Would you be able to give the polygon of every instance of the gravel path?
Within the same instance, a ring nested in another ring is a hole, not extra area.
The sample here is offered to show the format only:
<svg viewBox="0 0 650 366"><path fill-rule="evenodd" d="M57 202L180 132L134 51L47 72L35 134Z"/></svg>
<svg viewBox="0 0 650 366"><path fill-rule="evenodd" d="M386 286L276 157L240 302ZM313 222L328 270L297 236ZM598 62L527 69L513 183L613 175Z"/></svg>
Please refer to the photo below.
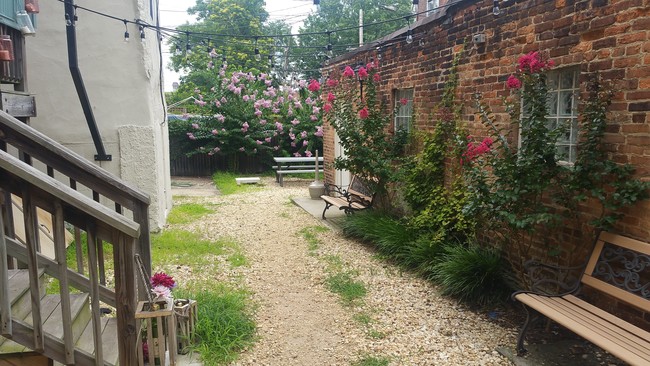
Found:
<svg viewBox="0 0 650 366"><path fill-rule="evenodd" d="M508 361L495 351L496 346L514 344L516 330L493 321L485 314L478 314L451 300L440 296L434 286L377 258L371 250L356 242L344 238L336 231L312 229L325 226L320 221L291 203L291 198L308 195L305 181L287 183L281 188L270 178L263 178L263 190L241 195L190 197L177 197L174 202L191 202L217 204L216 212L190 226L211 239L227 236L233 238L239 243L249 262L249 266L233 269L237 273L220 274L215 277L241 275L257 306L256 317L259 339L251 349L243 353L236 365L350 365L366 357L389 358L391 365L510 365ZM369 290L362 304L344 305L337 295L330 292L324 282L331 273L332 262L337 262L340 269L353 273ZM318 242L311 248L301 231L305 229L315 233Z"/></svg>

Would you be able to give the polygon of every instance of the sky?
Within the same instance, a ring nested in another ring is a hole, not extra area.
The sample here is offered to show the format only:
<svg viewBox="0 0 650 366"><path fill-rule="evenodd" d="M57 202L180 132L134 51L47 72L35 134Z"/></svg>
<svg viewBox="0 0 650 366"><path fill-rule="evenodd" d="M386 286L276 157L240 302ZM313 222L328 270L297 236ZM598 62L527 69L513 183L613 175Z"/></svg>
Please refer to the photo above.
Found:
<svg viewBox="0 0 650 366"><path fill-rule="evenodd" d="M269 20L278 20L283 19L293 27L292 33L297 33L299 27L308 14L316 9L313 4L313 0L266 0L266 9L269 14ZM159 0L161 26L166 27L173 28L186 22L194 23L197 20L185 12L187 9L195 4L196 0ZM164 49L163 60L165 66L164 76L165 86L165 91L172 91L172 83L179 80L179 75L166 67L169 62L170 56Z"/></svg>

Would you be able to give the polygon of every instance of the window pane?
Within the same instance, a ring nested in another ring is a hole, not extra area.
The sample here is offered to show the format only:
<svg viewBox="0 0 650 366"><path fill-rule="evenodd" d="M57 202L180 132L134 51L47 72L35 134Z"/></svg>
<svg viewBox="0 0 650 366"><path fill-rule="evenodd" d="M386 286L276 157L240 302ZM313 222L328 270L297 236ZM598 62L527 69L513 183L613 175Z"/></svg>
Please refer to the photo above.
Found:
<svg viewBox="0 0 650 366"><path fill-rule="evenodd" d="M574 73L571 71L567 72L563 72L560 74L561 78L560 88L563 89L572 89L573 87L573 77Z"/></svg>
<svg viewBox="0 0 650 366"><path fill-rule="evenodd" d="M549 116L556 116L558 111L558 97L557 93L552 92L554 93L550 93L549 97L547 99L547 105L549 113Z"/></svg>
<svg viewBox="0 0 650 366"><path fill-rule="evenodd" d="M563 116L569 116L573 115L573 91L561 91L559 95L559 114Z"/></svg>

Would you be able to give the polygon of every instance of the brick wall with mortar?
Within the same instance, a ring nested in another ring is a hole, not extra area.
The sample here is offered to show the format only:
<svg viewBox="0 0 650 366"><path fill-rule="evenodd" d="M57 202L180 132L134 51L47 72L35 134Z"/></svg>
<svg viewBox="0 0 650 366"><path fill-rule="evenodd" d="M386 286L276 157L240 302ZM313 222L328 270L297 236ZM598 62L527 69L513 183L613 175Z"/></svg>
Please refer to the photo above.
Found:
<svg viewBox="0 0 650 366"><path fill-rule="evenodd" d="M458 96L463 105L463 120L472 136L485 136L485 129L475 114L473 96L477 91L491 108L498 123L509 121L501 99L511 94L504 82L514 72L518 57L531 51L539 51L543 58L553 60L558 68L575 67L579 69L582 93L587 80L597 74L615 90L605 141L610 158L616 162L633 164L637 168L636 177L650 181L650 0L536 0L500 1L501 14L492 15L493 0L481 1L457 1L427 19L421 19L413 25L414 43L404 43L405 29L336 59L324 71L324 75L347 66L378 59L377 47L381 45L380 71L382 76L380 90L390 102L395 89L414 88L414 129L431 131L433 109L440 98L454 56L464 49L458 70L460 79ZM616 232L650 242L650 202L646 201L624 211L624 217L615 227ZM324 149L326 163L334 160L334 132L326 123ZM634 315L635 322L650 326L650 314L629 312ZM324 177L328 183L334 183L334 170L327 167ZM485 34L486 43L472 43L472 37L477 34ZM570 233L580 228L565 228L568 237L576 236ZM585 205L586 212L593 211L595 207ZM516 136L508 136L515 143Z"/></svg>

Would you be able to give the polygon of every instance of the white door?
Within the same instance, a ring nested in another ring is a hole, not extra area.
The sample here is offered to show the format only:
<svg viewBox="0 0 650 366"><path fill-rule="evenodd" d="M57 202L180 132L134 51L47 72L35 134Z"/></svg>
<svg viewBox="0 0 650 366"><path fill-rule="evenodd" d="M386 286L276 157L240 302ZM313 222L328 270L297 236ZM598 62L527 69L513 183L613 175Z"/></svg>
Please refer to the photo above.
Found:
<svg viewBox="0 0 650 366"><path fill-rule="evenodd" d="M336 170L335 177L335 184L339 186L345 186L349 185L350 181L350 172L346 170ZM340 143L340 139L337 133L335 133L335 157L345 157L346 155L344 150Z"/></svg>

